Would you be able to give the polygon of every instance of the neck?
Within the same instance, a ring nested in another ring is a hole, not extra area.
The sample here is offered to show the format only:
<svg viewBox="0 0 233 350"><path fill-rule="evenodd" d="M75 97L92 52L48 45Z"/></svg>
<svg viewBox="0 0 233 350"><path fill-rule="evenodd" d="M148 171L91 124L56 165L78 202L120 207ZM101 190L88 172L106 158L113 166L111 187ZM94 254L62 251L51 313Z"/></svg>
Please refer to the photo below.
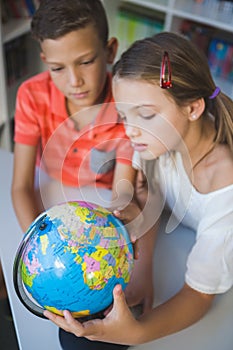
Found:
<svg viewBox="0 0 233 350"><path fill-rule="evenodd" d="M194 126L193 124L192 132L188 134L184 142L186 146L185 152L181 152L182 154L183 161L187 170L192 170L211 152L214 147L214 143L215 131L213 123L211 120L199 120Z"/></svg>

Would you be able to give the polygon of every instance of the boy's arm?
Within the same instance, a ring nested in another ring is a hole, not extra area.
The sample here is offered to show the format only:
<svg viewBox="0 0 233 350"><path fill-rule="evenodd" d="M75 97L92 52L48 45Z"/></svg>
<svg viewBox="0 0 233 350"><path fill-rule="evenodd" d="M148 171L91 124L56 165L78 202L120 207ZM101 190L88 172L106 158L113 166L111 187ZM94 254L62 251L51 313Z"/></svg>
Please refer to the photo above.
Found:
<svg viewBox="0 0 233 350"><path fill-rule="evenodd" d="M153 305L154 298L153 275L153 263L154 249L157 235L158 227L158 222L148 230L137 242L137 257L134 261L134 267L130 278L130 282L127 287L125 291L126 299L129 306L141 305L142 309L141 312L146 312L150 311Z"/></svg>
<svg viewBox="0 0 233 350"><path fill-rule="evenodd" d="M64 311L64 317L58 316L45 310L44 315L60 327L80 337L85 337L91 340L103 341L121 344L126 344L133 345L145 343L175 333L192 325L204 316L209 309L215 296L213 295L207 295L194 290L185 284L181 290L173 297L166 302L155 308L150 312L144 315L138 320L134 319L126 303L123 291L118 284L114 290L114 303L111 312L102 320L97 319L86 322L82 324L75 320L68 311Z"/></svg>
<svg viewBox="0 0 233 350"><path fill-rule="evenodd" d="M110 210L113 211L114 215L124 222L133 242L141 235L141 231L140 227L143 221L143 217L140 206L136 197L136 191L137 171L131 165L118 162L115 169L114 174L114 178L112 188L112 197L111 206Z"/></svg>
<svg viewBox="0 0 233 350"><path fill-rule="evenodd" d="M127 302L129 306L134 306L140 304L143 312L150 311L153 303L154 290L153 287L153 257L155 244L161 211L160 204L160 194L159 190L152 195L149 195L147 181L145 181L145 177L141 171L137 171L133 183L133 194L130 193L129 197L132 198L129 204L121 210L113 210L116 217L123 221L130 234L132 240L137 239L135 250L135 257L134 268L131 277L130 282L125 291ZM124 191L122 196L117 200L124 198ZM119 175L122 175L121 170Z"/></svg>
<svg viewBox="0 0 233 350"><path fill-rule="evenodd" d="M37 148L34 146L30 146L16 143L14 151L14 165L12 185L11 189L13 206L20 225L24 233L26 231L32 222L38 215L42 211L39 210L39 206L35 195L34 184L35 168Z"/></svg>
<svg viewBox="0 0 233 350"><path fill-rule="evenodd" d="M120 207L124 207L131 202L134 196L134 190L136 174L136 170L129 164L126 164L118 162L117 161L116 166L114 172L114 177L112 187L112 206L115 208Z"/></svg>

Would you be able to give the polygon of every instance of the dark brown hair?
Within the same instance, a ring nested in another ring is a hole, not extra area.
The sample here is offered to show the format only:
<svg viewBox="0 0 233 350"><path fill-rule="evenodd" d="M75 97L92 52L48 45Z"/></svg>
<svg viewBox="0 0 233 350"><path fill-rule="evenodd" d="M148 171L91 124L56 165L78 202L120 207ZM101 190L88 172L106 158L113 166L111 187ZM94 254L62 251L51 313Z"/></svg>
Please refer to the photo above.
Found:
<svg viewBox="0 0 233 350"><path fill-rule="evenodd" d="M39 7L32 18L31 27L32 36L37 40L41 42L45 39L56 39L69 33L69 32L84 28L90 24L94 25L104 46L107 44L108 38L108 24L105 10L100 0L41 0Z"/></svg>
<svg viewBox="0 0 233 350"><path fill-rule="evenodd" d="M184 106L191 102L204 97L205 105L205 110L203 116L204 117L210 114L214 117L216 132L215 142L228 144L233 153L233 101L227 96L221 92L213 99L208 98L214 93L216 87L211 74L206 56L190 41L184 37L175 33L163 32L151 37L136 41L128 50L123 53L120 59L113 67L113 76L131 79L138 79L148 81L155 84L160 84L160 75L161 63L164 52L167 51L170 59L172 74L172 88L166 90L166 92L175 102L179 106Z"/></svg>

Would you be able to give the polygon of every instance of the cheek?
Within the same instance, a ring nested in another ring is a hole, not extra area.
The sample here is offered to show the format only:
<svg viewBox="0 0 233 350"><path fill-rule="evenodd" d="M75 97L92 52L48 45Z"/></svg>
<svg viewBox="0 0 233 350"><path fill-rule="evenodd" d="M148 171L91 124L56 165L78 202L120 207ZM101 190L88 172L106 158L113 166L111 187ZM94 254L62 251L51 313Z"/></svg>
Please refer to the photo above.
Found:
<svg viewBox="0 0 233 350"><path fill-rule="evenodd" d="M161 148L164 149L164 148L167 149L166 142L166 140L162 137L159 135L155 135L147 134L147 135L146 139L149 145L149 148L152 150L161 150Z"/></svg>
<svg viewBox="0 0 233 350"><path fill-rule="evenodd" d="M154 123L151 123L151 125L147 125L147 132L146 130L148 140L150 140L150 143L152 147L162 146L165 150L169 150L173 149L176 144L182 139L181 135L173 124L168 121L168 120L161 118L158 117Z"/></svg>
<svg viewBox="0 0 233 350"><path fill-rule="evenodd" d="M93 85L97 85L102 87L105 83L106 81L107 72L106 70L106 66L99 66L95 68L93 66L92 68L88 73L88 79L86 79L87 83L88 81L92 82Z"/></svg>
<svg viewBox="0 0 233 350"><path fill-rule="evenodd" d="M62 91L64 91L66 86L67 80L66 76L64 75L66 74L58 74L60 75L52 74L51 72L51 77L53 81L53 82L58 89Z"/></svg>

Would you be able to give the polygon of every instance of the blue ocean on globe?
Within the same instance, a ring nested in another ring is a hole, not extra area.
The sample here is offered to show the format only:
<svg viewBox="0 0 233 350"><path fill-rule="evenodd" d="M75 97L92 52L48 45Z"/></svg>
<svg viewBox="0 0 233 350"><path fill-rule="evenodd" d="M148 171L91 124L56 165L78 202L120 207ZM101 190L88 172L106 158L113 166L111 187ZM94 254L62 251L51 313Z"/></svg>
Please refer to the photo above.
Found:
<svg viewBox="0 0 233 350"><path fill-rule="evenodd" d="M34 303L57 314L62 314L62 310L67 309L71 311L74 317L82 317L95 314L107 308L113 301L112 291L116 284L121 284L124 291L128 283L133 267L133 249L127 232L124 226L110 211L95 204L79 201L73 201L59 204L42 213L30 226L21 245L19 261L19 272L27 297L24 296L24 303L28 303L26 299L30 299L30 303Z"/></svg>

